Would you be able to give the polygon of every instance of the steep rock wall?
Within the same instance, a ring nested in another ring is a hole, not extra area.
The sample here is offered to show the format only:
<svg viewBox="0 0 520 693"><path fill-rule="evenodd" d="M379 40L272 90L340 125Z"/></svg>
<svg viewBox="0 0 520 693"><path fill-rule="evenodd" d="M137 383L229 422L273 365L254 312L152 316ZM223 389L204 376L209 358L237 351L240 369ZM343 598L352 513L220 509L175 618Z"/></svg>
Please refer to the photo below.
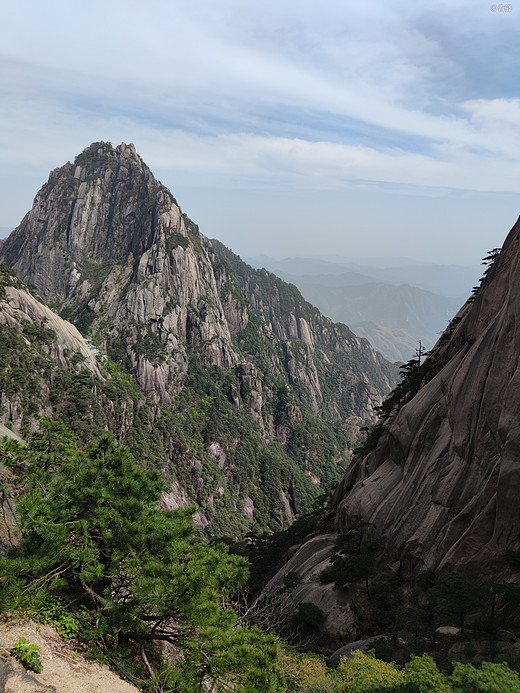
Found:
<svg viewBox="0 0 520 693"><path fill-rule="evenodd" d="M360 340L344 325L335 325L304 300L296 289L264 271L258 274L233 255L233 268L225 267L213 254L224 248L217 241L211 245L180 209L170 192L155 179L132 145L113 146L102 142L91 145L71 163L54 170L36 197L32 209L4 244L0 258L12 267L20 278L85 333L98 334L112 355L130 361L143 392L165 402L175 398L183 388L191 353L197 352L207 367L234 368L245 360L258 362L257 348L245 354L248 345L232 343L249 325L252 312L262 320L258 331L264 343L276 343L267 367L292 385L313 412L340 421L347 415L371 418L383 392L394 384L397 370L375 353L366 340ZM324 382L330 379L332 366L340 367L338 396L333 392L323 393Z"/></svg>
<svg viewBox="0 0 520 693"><path fill-rule="evenodd" d="M385 557L390 564L409 548L419 567L441 570L461 569L483 577L502 577L510 572L503 560L505 550L520 550L520 509L517 499L520 486L520 367L520 225L518 221L508 236L502 250L473 299L462 308L458 316L460 320L447 343L439 344L434 353L446 364L399 412L391 417L374 452L353 464L335 493L336 521L339 532L356 513L375 524L376 531L386 542Z"/></svg>

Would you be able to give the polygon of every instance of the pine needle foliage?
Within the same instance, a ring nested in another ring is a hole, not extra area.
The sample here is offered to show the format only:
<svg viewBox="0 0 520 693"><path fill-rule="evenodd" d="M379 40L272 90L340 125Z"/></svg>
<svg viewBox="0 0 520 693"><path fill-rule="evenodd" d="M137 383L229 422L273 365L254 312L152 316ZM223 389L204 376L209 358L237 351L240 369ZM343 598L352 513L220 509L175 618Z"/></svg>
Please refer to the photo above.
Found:
<svg viewBox="0 0 520 693"><path fill-rule="evenodd" d="M23 538L20 548L1 560L0 594L5 606L14 604L21 594L26 602L40 600L43 594L56 593L90 612L98 625L94 636L115 647L138 645L158 690L167 682L172 690L197 691L207 682L222 691L232 682L235 691L274 691L273 669L277 654L276 640L254 629L238 628L236 614L229 604L229 595L237 590L247 578L247 565L243 558L231 555L221 544L209 544L195 534L191 516L194 509L165 510L158 505L165 483L156 471L140 467L125 448L116 446L106 435L84 452L77 452L46 471L32 462L33 473L28 475L28 491L20 503ZM155 642L167 643L171 661L159 654Z"/></svg>

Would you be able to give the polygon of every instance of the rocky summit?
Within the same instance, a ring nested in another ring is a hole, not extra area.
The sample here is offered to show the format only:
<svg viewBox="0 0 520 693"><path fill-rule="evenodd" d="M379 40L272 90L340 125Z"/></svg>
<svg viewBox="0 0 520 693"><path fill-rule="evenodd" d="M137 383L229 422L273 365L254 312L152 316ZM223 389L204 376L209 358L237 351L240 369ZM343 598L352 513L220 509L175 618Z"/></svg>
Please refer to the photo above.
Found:
<svg viewBox="0 0 520 693"><path fill-rule="evenodd" d="M86 149L72 162L54 170L37 195L32 208L0 249L0 261L11 268L17 278L4 271L0 310L6 353L28 362L44 349L47 368L32 368L35 394L28 393L27 384L12 378L13 360L4 363L2 423L37 431L39 416L58 418L86 440L107 428L140 459L161 467L170 480L171 491L164 496L167 506L198 504L198 522L210 532L241 533L255 527L281 527L308 507L322 490L331 489L343 475L361 427L372 420L384 394L396 383L397 369L344 325L334 323L305 301L296 289L264 270L253 270L218 241L209 241L180 209L171 192L155 179L132 145L97 142ZM65 345L60 338L65 321L70 338ZM90 341L73 345L71 337ZM60 330L51 314L61 316Z"/></svg>

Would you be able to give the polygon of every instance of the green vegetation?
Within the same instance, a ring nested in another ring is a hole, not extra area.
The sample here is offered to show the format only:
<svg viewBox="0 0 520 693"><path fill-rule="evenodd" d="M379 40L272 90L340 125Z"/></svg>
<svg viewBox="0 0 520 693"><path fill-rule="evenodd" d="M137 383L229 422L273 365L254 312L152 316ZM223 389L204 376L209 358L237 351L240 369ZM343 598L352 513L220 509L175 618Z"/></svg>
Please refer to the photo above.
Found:
<svg viewBox="0 0 520 693"><path fill-rule="evenodd" d="M54 594L90 616L84 638L102 639L108 649L124 654L133 643L137 645L154 691L165 685L187 692L201 690L203 683L219 686L232 685L235 691L271 691L276 677L274 670L277 648L274 638L262 635L256 628L237 628L237 614L227 603L230 593L236 591L248 575L244 559L230 555L221 544L209 545L194 534L190 509L167 511L157 505L164 483L154 471L137 465L127 451L105 437L84 451L63 457L64 449L58 450L52 463L47 455L41 460L34 449L26 480L27 492L19 501L23 533L20 547L0 560L0 597L3 608L30 607L42 600L48 604ZM171 660L161 655L154 644L162 642L171 647Z"/></svg>
<svg viewBox="0 0 520 693"><path fill-rule="evenodd" d="M160 364L164 359L166 355L166 345L161 341L160 337L151 331L147 331L144 335L140 335L134 345L136 352L141 354L151 363L156 366Z"/></svg>
<svg viewBox="0 0 520 693"><path fill-rule="evenodd" d="M361 516L353 516L351 522L345 527L345 531L339 536L334 545L334 551L331 556L331 565L323 570L320 575L320 581L324 583L335 582L335 589L340 589L346 585L364 579L367 595L370 596L369 577L373 574L376 558L381 550L381 543L370 536L368 530L374 527L371 523L365 522Z"/></svg>
<svg viewBox="0 0 520 693"><path fill-rule="evenodd" d="M239 333L237 339L245 351L263 359L261 363L270 362L266 357L266 344L264 339L259 338L257 326L276 323L274 331L280 337L288 333L287 318L291 315L298 324L302 319L311 326L316 334L321 334L320 345L323 358L320 358L320 349L315 349L314 358L318 360L319 373L321 386L326 388L330 380L329 376L333 371L335 380L338 375L338 366L342 378L347 382L352 379L352 373L363 373L373 386L378 387L384 392L387 388L386 378L395 383L395 370L391 365L385 372L385 366L374 361L367 350L359 350L359 340L347 326L340 323L334 323L321 315L320 311L305 300L295 285L285 282L265 269L255 270L244 262L240 258L218 241L212 239L211 245L215 258L214 262L220 263L231 272L237 288L243 295L254 297L256 308L249 311L249 320L255 321L252 326L248 323L245 333ZM320 413L325 420L335 420L328 408L324 407ZM351 344L353 349L345 349L344 344ZM229 284L226 284L226 294L230 293ZM300 396L305 400L305 393L299 392ZM347 404L347 396L341 404ZM291 338L291 345L297 341Z"/></svg>
<svg viewBox="0 0 520 693"><path fill-rule="evenodd" d="M47 343L52 339L51 331L43 326L39 326L33 323L26 323L22 333L17 329L0 323L0 351L3 357L0 366L0 390L8 398L19 399L26 420L37 412L41 402L41 379L49 379L53 368L52 359L41 349L42 343Z"/></svg>
<svg viewBox="0 0 520 693"><path fill-rule="evenodd" d="M345 436L321 422L305 410L301 410L302 422L291 427L290 413L295 405L293 396L282 393L274 398L265 413L273 412L279 425L287 426L288 439L284 445L277 442L266 444L249 408L235 406L228 395L232 391L245 400L250 396L235 372L214 367L208 371L197 357L190 361L186 385L174 405L153 402L143 396L133 378L112 362L101 363L108 379L101 381L84 368L59 369L40 347L54 337L45 327L27 324L22 335L12 327L0 326L0 346L5 357L0 372L0 384L7 397L21 399L24 424L28 425L42 410L51 411L55 422L62 422L83 445L104 432L107 428L127 444L135 456L154 465L160 465L164 459L169 459L170 479L180 481L211 522L211 533L240 535L258 529L279 529L287 523L286 507L279 489L284 492L294 514L306 512L323 488L332 489L344 471L347 462L338 457L339 450L347 445ZM227 458L224 464L211 455L210 447L217 440ZM245 497L252 498L255 513L252 520L242 512ZM311 474L321 478L322 489L312 482ZM157 351L149 336L150 358ZM79 364L76 355L69 355L70 365ZM192 460L200 460L200 466L193 466Z"/></svg>
<svg viewBox="0 0 520 693"><path fill-rule="evenodd" d="M81 622L77 616L69 610L68 603L63 599L47 591L42 591L33 602L33 606L28 612L31 618L35 621L39 623L52 625L64 639L72 639L80 637L82 630ZM86 610L82 610L81 615L85 621L88 617Z"/></svg>
<svg viewBox="0 0 520 693"><path fill-rule="evenodd" d="M86 169L87 173L91 175L100 169L98 168L112 165L115 169L117 165L117 161L110 156L113 150L111 142L100 141L92 144L88 147L84 149L82 153L77 156L74 161L74 164Z"/></svg>
<svg viewBox="0 0 520 693"><path fill-rule="evenodd" d="M26 638L22 637L12 647L11 652L23 665L25 667L38 673L44 670L41 661L39 653L39 648L37 645L30 643Z"/></svg>
<svg viewBox="0 0 520 693"><path fill-rule="evenodd" d="M414 357L400 367L401 380L378 408L379 418L378 422L372 426L368 426L363 429L366 433L365 438L353 452L363 456L374 450L384 430L384 422L393 414L398 411L418 393L420 389L438 373L445 363L445 358L438 353L427 354L420 341Z"/></svg>
<svg viewBox="0 0 520 693"><path fill-rule="evenodd" d="M0 559L0 609L17 609L57 628L66 637L78 637L91 644L99 656L120 661L144 690L197 693L212 685L215 691L260 692L401 693L496 693L520 691L520 676L503 661L485 662L479 667L458 661L448 662L434 639L438 623L455 623L465 628L465 616L482 610L482 621L490 628L499 628L497 598L514 616L520 608L520 591L516 585L473 584L463 576L422 574L418 583L422 596L419 600L402 575L361 565L355 579L370 586L352 599L362 629L404 633L416 628L417 653L398 664L383 659L398 652L393 644L376 643L377 653L356 653L352 660L343 659L335 670L327 667L323 658L287 649L273 633L268 634L241 619L238 598L248 577L249 567L235 544L232 553L221 541L208 542L195 532L191 518L193 509L164 510L157 504L166 481L150 464L138 465L128 451L105 436L83 450L63 424L48 421L26 447L3 443L2 458L17 478L22 536L20 546ZM311 531L323 532L324 497L311 512L282 532L242 543L253 558L251 596L284 551ZM318 605L302 602L279 623L281 636L307 644L313 641L324 615ZM354 561L373 554L372 525L355 516L335 546L338 560ZM21 640L16 655L34 663L34 646ZM302 581L296 573L287 574L283 590L294 590ZM432 637L430 647L438 660L420 650L428 641L421 633ZM338 587L354 581L339 570Z"/></svg>
<svg viewBox="0 0 520 693"><path fill-rule="evenodd" d="M143 395L123 358L120 364L104 360L99 363L106 379L101 380L84 368L80 354L64 353L70 367L60 369L44 350L56 337L45 325L25 322L22 331L0 324L0 347L4 356L0 370L0 387L12 403L19 403L23 432L38 426L42 433L47 425L41 415L50 413L55 424L61 422L82 446L109 430L130 448L135 457L154 466L163 466L166 459L168 480L182 485L209 522L208 534L242 536L247 533L286 527L290 517L308 511L316 497L325 490L332 490L346 469L346 458L341 454L349 446L345 434L320 420L300 404L293 391L282 382L263 377L264 390L273 394L264 403L263 417L267 427L271 416L283 433L284 441L267 443L250 407L255 394L249 384L256 382L236 369L206 368L202 359L195 355L190 358L185 387L173 403L155 402ZM154 363L164 356L164 344L149 332L136 345ZM252 501L253 517L246 516L243 509L246 498ZM218 459L211 451L217 442L223 458Z"/></svg>
<svg viewBox="0 0 520 693"><path fill-rule="evenodd" d="M351 659L342 658L336 670L327 669L323 661L316 657L297 655L285 655L280 662L280 668L288 684L287 691L299 691L303 693L499 693L518 693L520 689L520 677L506 665L484 662L480 668L458 662L454 663L453 672L450 676L440 671L432 657L426 654L415 656L402 668L393 663L388 663L376 658L372 651L366 654L357 650Z"/></svg>
<svg viewBox="0 0 520 693"><path fill-rule="evenodd" d="M175 247L181 246L184 250L190 245L189 239L178 231L174 231L167 237L166 244L166 251L169 255Z"/></svg>

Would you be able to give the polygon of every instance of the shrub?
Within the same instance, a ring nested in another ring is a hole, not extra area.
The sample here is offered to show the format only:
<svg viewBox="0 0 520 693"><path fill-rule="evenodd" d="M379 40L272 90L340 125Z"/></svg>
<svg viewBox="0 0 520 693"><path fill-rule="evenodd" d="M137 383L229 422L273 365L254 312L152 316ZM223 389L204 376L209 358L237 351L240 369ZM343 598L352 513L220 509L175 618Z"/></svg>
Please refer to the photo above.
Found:
<svg viewBox="0 0 520 693"><path fill-rule="evenodd" d="M22 664L26 668L34 671L38 673L42 671L43 667L40 659L39 648L37 645L31 643L23 637L21 637L18 642L13 645L11 652Z"/></svg>
<svg viewBox="0 0 520 693"><path fill-rule="evenodd" d="M384 690L385 687L391 690L394 685L398 691L397 685L403 682L404 674L392 663L387 663L377 659L371 654L366 654L360 651L354 651L352 660L347 660L344 656L341 660L338 669L341 679L347 686L343 689L351 693L367 693L374 690Z"/></svg>
<svg viewBox="0 0 520 693"><path fill-rule="evenodd" d="M297 630L304 634L310 635L314 633L319 626L325 613L316 605L310 602L300 602L296 610L291 617L291 625Z"/></svg>

